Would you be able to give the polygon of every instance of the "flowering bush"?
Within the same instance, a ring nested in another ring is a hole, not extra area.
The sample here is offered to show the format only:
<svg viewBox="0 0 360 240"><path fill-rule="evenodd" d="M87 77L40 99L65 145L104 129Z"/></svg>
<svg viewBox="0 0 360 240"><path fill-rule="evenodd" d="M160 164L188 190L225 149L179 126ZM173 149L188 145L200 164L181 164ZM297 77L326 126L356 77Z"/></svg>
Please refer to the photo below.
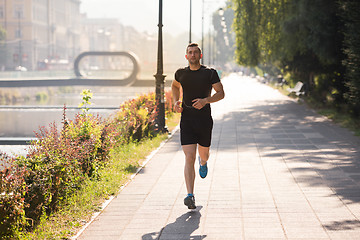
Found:
<svg viewBox="0 0 360 240"><path fill-rule="evenodd" d="M26 157L18 157L15 162L2 167L0 173L0 209L4 209L0 214L0 233L10 236L26 225L25 216L29 221L30 227L34 227L44 214L49 214L58 209L60 203L64 201L80 187L85 178L90 178L96 180L100 178L99 169L105 167L111 152L115 145L120 145L140 141L144 138L153 137L156 133L154 123L156 108L155 94L142 95L135 99L127 101L121 105L119 110L113 117L103 120L98 116L94 116L88 113L91 96L90 91L82 91L84 109L81 113L76 115L74 121L66 120L66 110L64 106L63 127L59 130L55 123L50 124L48 128L41 127L36 134L37 141L32 142ZM171 103L165 103L166 114L170 114L173 112ZM9 160L5 155L0 155L0 161ZM172 100L170 93L166 93L166 100Z"/></svg>
<svg viewBox="0 0 360 240"><path fill-rule="evenodd" d="M26 189L26 186L24 178L25 173L25 169L14 164L14 159L1 152L0 153L0 210L0 238L3 239L11 238L16 231L20 231L26 224L25 217L24 206L25 204L24 197Z"/></svg>
<svg viewBox="0 0 360 240"><path fill-rule="evenodd" d="M127 101L120 106L120 111L118 111L112 121L113 127L114 125L117 133L116 138L118 144L124 144L128 143L132 141L139 141L145 137L151 137L155 135L155 131L154 124L156 107L155 100L155 94L151 93L151 94L139 96L137 99Z"/></svg>
<svg viewBox="0 0 360 240"><path fill-rule="evenodd" d="M38 141L34 141L26 158L19 159L19 165L23 166L27 169L26 182L28 189L25 195L25 200L28 204L25 209L27 217L34 221L38 221L43 213L49 213L57 208L59 202L63 200L77 188L84 177L81 170L81 163L79 160L83 157L81 151L86 149L86 144L81 148L76 140L71 139L59 133L55 124L51 124L49 129L41 128L39 133L37 133Z"/></svg>
<svg viewBox="0 0 360 240"><path fill-rule="evenodd" d="M174 106L174 104L172 94L172 92L171 91L167 91L166 93L165 91L165 115L168 117L173 116L171 115L175 113L173 106Z"/></svg>
<svg viewBox="0 0 360 240"><path fill-rule="evenodd" d="M108 157L108 153L105 153L108 148L104 149L104 141L108 140L104 135L106 134L104 130L104 124L99 116L95 116L81 114L76 116L74 121L70 121L67 125L67 127L63 129L62 133L62 137L66 139L71 141L77 144L72 144L77 150L78 154L77 158L81 165L82 172L86 174L91 177L97 174L97 170L100 165L106 161Z"/></svg>
<svg viewBox="0 0 360 240"><path fill-rule="evenodd" d="M99 169L103 167L109 155L111 144L104 141L109 141L109 137L105 136L107 130L99 117L85 114L78 114L73 121L64 121L64 126L59 133L55 124L51 124L49 129L41 128L37 135L38 140L33 143L30 149L27 157L18 162L27 169L26 181L28 188L25 198L28 205L26 209L26 216L35 221L39 220L44 211L47 214L57 209L59 203L79 188L81 183L85 177L91 177L95 178L99 177Z"/></svg>

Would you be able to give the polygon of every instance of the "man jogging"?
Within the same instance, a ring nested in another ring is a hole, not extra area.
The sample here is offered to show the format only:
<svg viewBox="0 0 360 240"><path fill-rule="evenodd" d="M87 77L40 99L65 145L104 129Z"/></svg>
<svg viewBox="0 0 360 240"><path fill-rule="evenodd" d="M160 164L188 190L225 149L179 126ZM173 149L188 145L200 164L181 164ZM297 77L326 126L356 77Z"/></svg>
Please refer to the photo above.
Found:
<svg viewBox="0 0 360 240"><path fill-rule="evenodd" d="M207 67L200 64L200 60L202 56L201 50L197 43L190 43L187 47L185 56L189 64L187 67L178 69L175 74L175 79L172 83L172 92L175 104L174 107L176 112L181 112L180 130L181 136L181 143L183 151L185 155L185 160L184 175L188 194L184 200L184 204L190 209L196 209L194 193L195 170L194 166L196 158L196 152L198 149L199 157L199 173L201 178L206 178L208 170L207 163L209 158L209 154L213 124L211 113L210 103L216 102L224 98L224 92L223 87L216 70ZM216 92L212 95L210 95L213 88ZM179 100L182 92L182 101Z"/></svg>

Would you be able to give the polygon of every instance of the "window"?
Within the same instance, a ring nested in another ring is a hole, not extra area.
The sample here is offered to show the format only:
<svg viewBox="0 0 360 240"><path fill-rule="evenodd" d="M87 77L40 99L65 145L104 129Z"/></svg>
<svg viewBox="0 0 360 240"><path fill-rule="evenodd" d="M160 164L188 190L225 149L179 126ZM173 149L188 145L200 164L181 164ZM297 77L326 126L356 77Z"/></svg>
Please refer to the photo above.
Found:
<svg viewBox="0 0 360 240"><path fill-rule="evenodd" d="M23 5L15 5L14 8L14 18L17 19L24 18L24 12Z"/></svg>
<svg viewBox="0 0 360 240"><path fill-rule="evenodd" d="M33 16L34 20L45 22L47 21L47 12L45 7L43 6L35 6L34 4L33 9Z"/></svg>
<svg viewBox="0 0 360 240"><path fill-rule="evenodd" d="M22 33L21 29L16 29L15 32L15 38L21 38L22 37Z"/></svg>
<svg viewBox="0 0 360 240"><path fill-rule="evenodd" d="M0 6L0 19L4 18L4 10L3 6Z"/></svg>
<svg viewBox="0 0 360 240"><path fill-rule="evenodd" d="M34 2L40 5L46 6L47 4L47 0L37 0Z"/></svg>

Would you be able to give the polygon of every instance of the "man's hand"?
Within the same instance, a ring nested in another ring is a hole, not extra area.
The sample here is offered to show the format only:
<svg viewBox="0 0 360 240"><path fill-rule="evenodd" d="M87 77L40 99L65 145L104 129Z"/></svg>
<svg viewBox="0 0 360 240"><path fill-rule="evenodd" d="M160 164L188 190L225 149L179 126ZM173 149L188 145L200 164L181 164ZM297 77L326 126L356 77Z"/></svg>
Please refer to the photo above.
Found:
<svg viewBox="0 0 360 240"><path fill-rule="evenodd" d="M196 99L195 99L191 102L193 102L192 106L197 109L201 109L207 104L207 100L206 98L202 99L198 98Z"/></svg>
<svg viewBox="0 0 360 240"><path fill-rule="evenodd" d="M183 107L182 109L181 104L182 102L178 100L178 101L175 102L174 108L176 112L181 113L183 111Z"/></svg>

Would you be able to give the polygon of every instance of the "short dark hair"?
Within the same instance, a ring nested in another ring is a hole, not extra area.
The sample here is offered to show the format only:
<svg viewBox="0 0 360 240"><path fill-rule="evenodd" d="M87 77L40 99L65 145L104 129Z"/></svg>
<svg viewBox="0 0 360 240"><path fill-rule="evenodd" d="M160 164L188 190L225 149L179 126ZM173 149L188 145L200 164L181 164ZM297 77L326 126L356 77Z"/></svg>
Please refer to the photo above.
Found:
<svg viewBox="0 0 360 240"><path fill-rule="evenodd" d="M193 42L194 43L189 43L186 49L186 54L188 52L188 48L191 47L197 47L199 49L200 53L200 55L202 51L198 44Z"/></svg>

